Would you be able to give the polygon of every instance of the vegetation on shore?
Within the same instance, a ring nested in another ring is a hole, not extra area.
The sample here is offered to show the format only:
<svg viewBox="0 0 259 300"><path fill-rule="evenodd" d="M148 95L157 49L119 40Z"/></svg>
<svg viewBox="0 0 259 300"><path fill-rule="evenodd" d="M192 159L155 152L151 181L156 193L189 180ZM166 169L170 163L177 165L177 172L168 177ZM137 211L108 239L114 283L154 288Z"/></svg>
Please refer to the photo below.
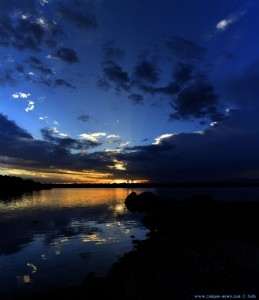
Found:
<svg viewBox="0 0 259 300"><path fill-rule="evenodd" d="M202 187L200 188L207 187L259 187L259 182L254 182L232 181L230 182L202 182L192 183L186 182L164 183L155 182L149 183L111 183L58 183L46 184L44 185L50 188L179 188L198 187Z"/></svg>
<svg viewBox="0 0 259 300"><path fill-rule="evenodd" d="M45 189L46 187L45 185L40 183L41 182L36 182L30 179L23 179L20 177L14 176L0 175L0 192L6 193L10 193L28 191Z"/></svg>
<svg viewBox="0 0 259 300"><path fill-rule="evenodd" d="M178 188L201 187L199 188L208 187L259 187L259 182L229 181L231 182L205 182L193 183L185 182L165 183L153 182L137 183L133 182L117 183L42 183L35 181L31 179L24 179L18 176L0 175L0 193L9 191L11 192L16 191L27 191L47 189L58 188L132 188L130 189L139 188Z"/></svg>

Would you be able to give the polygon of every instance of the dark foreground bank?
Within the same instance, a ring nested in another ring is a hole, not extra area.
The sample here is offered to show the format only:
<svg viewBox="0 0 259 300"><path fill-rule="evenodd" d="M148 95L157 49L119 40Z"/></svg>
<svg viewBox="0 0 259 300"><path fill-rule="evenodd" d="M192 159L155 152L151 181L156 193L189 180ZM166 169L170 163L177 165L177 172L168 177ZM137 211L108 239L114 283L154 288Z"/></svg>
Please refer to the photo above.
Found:
<svg viewBox="0 0 259 300"><path fill-rule="evenodd" d="M197 196L182 203L170 202L161 199L159 207L147 214L143 220L144 224L150 228L149 238L143 242L135 241L135 250L124 255L118 262L114 264L107 276L97 277L93 274L88 274L84 282L79 286L49 291L45 293L23 297L16 297L12 299L87 299L174 299L178 300L191 299L247 299L259 299L259 203L216 203L206 196Z"/></svg>

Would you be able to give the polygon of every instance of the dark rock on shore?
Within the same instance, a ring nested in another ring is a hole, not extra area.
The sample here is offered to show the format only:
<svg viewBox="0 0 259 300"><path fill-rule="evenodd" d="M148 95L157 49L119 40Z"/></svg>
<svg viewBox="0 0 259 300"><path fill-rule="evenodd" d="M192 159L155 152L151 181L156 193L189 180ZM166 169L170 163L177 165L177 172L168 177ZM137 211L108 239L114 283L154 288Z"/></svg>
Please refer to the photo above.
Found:
<svg viewBox="0 0 259 300"><path fill-rule="evenodd" d="M158 208L161 204L160 202L159 204L159 199L155 194L151 192L145 191L138 195L137 196L136 192L131 192L133 193L129 194L125 200L125 204L130 211L135 212L151 212Z"/></svg>

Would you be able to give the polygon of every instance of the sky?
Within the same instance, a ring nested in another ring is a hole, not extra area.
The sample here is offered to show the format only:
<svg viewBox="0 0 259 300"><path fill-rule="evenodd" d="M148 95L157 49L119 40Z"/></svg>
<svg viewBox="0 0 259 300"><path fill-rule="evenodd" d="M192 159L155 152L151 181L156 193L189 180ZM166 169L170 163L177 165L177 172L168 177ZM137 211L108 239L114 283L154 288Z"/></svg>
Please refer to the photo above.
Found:
<svg viewBox="0 0 259 300"><path fill-rule="evenodd" d="M99 183L141 182L173 183L177 182L248 181L258 181L259 177L259 35L259 2L254 0L50 0L0 0L0 174L32 179L44 183L69 183L76 182Z"/></svg>

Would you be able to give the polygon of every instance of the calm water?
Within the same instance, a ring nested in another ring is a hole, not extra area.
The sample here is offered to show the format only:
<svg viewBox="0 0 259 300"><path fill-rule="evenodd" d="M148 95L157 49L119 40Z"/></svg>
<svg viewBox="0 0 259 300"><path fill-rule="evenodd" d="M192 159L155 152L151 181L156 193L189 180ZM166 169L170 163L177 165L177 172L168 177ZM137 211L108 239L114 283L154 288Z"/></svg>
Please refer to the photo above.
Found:
<svg viewBox="0 0 259 300"><path fill-rule="evenodd" d="M132 239L145 239L148 231L142 224L140 220L143 215L130 213L124 204L124 200L132 190L128 189L54 189L24 194L11 198L0 198L0 299L16 293L29 293L46 289L81 283L89 272L95 272L98 276L106 273L114 262L122 255L133 248ZM144 190L135 190L138 194Z"/></svg>
<svg viewBox="0 0 259 300"><path fill-rule="evenodd" d="M214 201L235 202L259 202L259 187L216 187L218 188L212 187L194 187L182 188L161 188L156 192L160 197L169 199L177 201L181 201L193 196L194 195L211 195Z"/></svg>

